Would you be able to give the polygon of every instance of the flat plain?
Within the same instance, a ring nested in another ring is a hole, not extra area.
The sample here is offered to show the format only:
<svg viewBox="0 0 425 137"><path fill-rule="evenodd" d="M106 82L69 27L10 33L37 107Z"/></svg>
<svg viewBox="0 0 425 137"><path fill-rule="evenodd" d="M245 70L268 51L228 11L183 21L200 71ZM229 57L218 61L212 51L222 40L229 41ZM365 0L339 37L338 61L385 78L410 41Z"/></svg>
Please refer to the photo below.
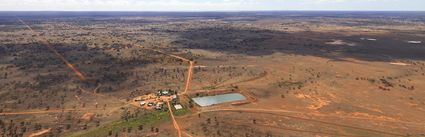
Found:
<svg viewBox="0 0 425 137"><path fill-rule="evenodd" d="M100 136L150 136L154 137L181 136L205 137L316 136L384 137L389 136L425 136L425 43L425 12L291 12L197 12L193 13L151 12L38 12L30 14L23 12L0 12L0 136ZM159 110L146 109L133 102L135 98L156 92L159 90L176 91L177 98ZM205 107L198 106L191 98L231 92L238 92L246 97L248 101L223 103ZM173 106L181 103L182 109Z"/></svg>

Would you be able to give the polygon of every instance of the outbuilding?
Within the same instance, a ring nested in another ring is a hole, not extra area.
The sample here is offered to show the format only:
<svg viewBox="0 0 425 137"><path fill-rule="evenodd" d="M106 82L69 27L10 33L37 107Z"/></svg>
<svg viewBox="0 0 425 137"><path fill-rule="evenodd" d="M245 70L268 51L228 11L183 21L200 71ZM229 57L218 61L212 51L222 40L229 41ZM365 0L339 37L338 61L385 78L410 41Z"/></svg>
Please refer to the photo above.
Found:
<svg viewBox="0 0 425 137"><path fill-rule="evenodd" d="M176 108L174 109L178 110L184 108L181 106L183 105L177 104L173 106Z"/></svg>
<svg viewBox="0 0 425 137"><path fill-rule="evenodd" d="M147 103L145 101L140 101L140 106L143 106Z"/></svg>

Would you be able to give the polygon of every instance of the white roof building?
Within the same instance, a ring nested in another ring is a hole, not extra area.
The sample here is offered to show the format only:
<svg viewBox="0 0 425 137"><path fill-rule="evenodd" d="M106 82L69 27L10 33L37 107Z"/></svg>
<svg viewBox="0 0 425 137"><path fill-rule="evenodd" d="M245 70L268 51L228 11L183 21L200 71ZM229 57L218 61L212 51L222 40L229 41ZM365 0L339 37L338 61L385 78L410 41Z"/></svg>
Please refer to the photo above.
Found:
<svg viewBox="0 0 425 137"><path fill-rule="evenodd" d="M166 90L164 90L160 93L164 94L168 94L170 92Z"/></svg>
<svg viewBox="0 0 425 137"><path fill-rule="evenodd" d="M176 108L174 109L178 110L183 108L180 104L177 104L173 106Z"/></svg>
<svg viewBox="0 0 425 137"><path fill-rule="evenodd" d="M140 101L140 105L142 106L146 104L146 102L144 101Z"/></svg>

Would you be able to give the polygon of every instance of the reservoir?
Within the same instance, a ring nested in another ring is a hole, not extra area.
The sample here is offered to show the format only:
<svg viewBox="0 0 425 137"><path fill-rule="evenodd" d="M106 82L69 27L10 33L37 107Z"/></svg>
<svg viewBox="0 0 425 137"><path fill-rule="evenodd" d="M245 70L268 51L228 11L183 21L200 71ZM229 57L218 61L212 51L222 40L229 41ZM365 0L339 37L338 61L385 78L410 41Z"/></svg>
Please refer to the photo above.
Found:
<svg viewBox="0 0 425 137"><path fill-rule="evenodd" d="M227 94L223 94L211 96L200 97L192 98L194 101L196 103L201 106L208 106L212 105L217 104L228 102L239 101L246 100L246 99L242 94L238 93L229 93Z"/></svg>

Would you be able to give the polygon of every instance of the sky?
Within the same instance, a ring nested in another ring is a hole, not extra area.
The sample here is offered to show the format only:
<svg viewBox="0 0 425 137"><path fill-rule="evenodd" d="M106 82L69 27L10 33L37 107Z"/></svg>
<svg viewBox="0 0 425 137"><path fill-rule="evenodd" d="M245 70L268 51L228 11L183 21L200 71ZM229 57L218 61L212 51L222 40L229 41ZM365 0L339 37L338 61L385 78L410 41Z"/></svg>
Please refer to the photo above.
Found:
<svg viewBox="0 0 425 137"><path fill-rule="evenodd" d="M250 11L285 10L331 10L354 11L425 11L425 0L0 0L0 11Z"/></svg>

